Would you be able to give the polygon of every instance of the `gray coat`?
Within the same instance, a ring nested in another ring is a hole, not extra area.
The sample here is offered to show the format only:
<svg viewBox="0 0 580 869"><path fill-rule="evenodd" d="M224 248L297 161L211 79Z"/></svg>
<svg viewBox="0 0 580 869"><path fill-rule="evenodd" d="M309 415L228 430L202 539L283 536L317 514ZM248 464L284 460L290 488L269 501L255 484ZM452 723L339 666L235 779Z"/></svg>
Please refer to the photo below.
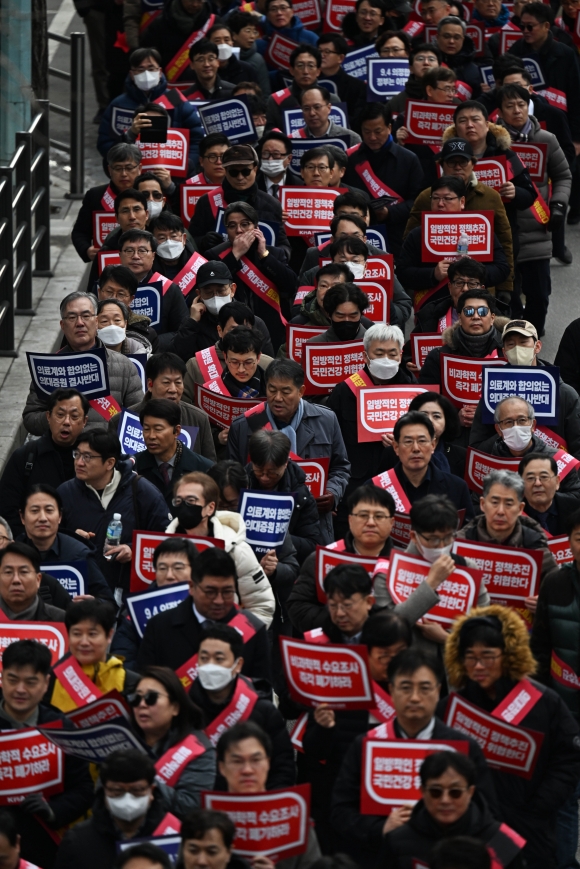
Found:
<svg viewBox="0 0 580 869"><path fill-rule="evenodd" d="M142 401L144 396L140 377L133 362L121 354L106 348L110 393L123 409ZM46 402L38 396L32 384L23 413L23 422L27 431L33 435L39 436L50 430L46 416ZM86 431L90 428L107 428L108 422L91 407L89 411ZM73 352L66 346L60 352L67 355ZM95 342L95 347L103 347L102 342L97 338Z"/></svg>
<svg viewBox="0 0 580 869"><path fill-rule="evenodd" d="M362 142L361 138L358 134L347 128L341 126L337 124L330 117L330 125L325 135L321 137L316 137L312 135L307 127L306 128L307 138L333 138L344 137L347 139L349 148Z"/></svg>
<svg viewBox="0 0 580 869"><path fill-rule="evenodd" d="M168 810L181 819L194 809L199 808L201 803L200 796L202 791L213 789L216 773L216 753L208 738L203 731L193 730L193 734L206 748L204 753L196 757L185 766L178 780L174 786L170 786L158 781L157 786L160 790L166 803ZM172 730L150 751L155 762L179 741Z"/></svg>

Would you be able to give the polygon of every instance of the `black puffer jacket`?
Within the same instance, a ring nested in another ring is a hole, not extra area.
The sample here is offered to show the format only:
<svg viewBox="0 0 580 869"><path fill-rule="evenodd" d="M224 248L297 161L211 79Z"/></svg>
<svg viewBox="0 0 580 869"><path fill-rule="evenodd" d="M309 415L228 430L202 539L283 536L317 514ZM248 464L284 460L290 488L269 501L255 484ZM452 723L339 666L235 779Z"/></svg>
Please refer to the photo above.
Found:
<svg viewBox="0 0 580 869"><path fill-rule="evenodd" d="M478 66L475 62L475 47L473 42L470 37L465 36L461 50L455 54L442 54L442 63L454 71L458 79L468 84L472 91L472 98L476 99L479 95L481 91L481 77Z"/></svg>

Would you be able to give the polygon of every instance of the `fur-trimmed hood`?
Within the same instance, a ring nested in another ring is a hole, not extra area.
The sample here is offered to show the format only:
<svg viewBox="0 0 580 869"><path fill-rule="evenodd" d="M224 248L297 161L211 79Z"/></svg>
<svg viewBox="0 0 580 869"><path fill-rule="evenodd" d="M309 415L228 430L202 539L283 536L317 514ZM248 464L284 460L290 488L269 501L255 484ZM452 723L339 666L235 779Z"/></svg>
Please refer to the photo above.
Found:
<svg viewBox="0 0 580 869"><path fill-rule="evenodd" d="M511 139L509 133L506 128L496 124L488 122L488 144L491 144L489 140L490 134L496 139L496 147L504 151L510 148L511 144ZM458 136L455 125L452 125L445 130L442 137L443 144L451 138L454 138Z"/></svg>
<svg viewBox="0 0 580 869"><path fill-rule="evenodd" d="M451 347L453 346L453 334L455 330L459 328L459 322L457 322L444 330L442 334L442 344ZM494 325L500 339L502 335L504 327L509 322L509 318L504 316L495 316Z"/></svg>
<svg viewBox="0 0 580 869"><path fill-rule="evenodd" d="M504 656L504 670L503 675L518 681L535 673L537 668L537 664L531 652L528 631L522 618L513 610L496 604L491 606L474 608L469 614L460 617L455 620L445 646L445 665L450 685L457 689L463 688L467 680L467 674L459 653L459 638L461 629L464 623L473 617L494 616L500 620L505 647Z"/></svg>

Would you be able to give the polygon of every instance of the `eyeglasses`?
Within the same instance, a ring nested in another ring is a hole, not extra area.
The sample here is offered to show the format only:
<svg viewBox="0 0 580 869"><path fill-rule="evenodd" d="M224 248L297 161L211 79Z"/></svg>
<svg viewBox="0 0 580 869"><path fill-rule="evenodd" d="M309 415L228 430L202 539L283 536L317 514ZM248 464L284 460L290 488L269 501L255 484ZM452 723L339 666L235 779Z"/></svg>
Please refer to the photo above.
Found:
<svg viewBox="0 0 580 869"><path fill-rule="evenodd" d="M257 365L257 359L245 360L231 360L226 357L226 362L228 367L232 367L236 369L244 368L245 369L250 369Z"/></svg>
<svg viewBox="0 0 580 869"><path fill-rule="evenodd" d="M98 455L94 455L89 453L82 453L78 450L74 450L72 454L75 461L80 462L86 464L90 463L94 459L101 459L102 461L102 456Z"/></svg>
<svg viewBox="0 0 580 869"><path fill-rule="evenodd" d="M434 89L444 93L449 96L454 96L455 92L455 88L451 87L445 87L437 85L438 86Z"/></svg>
<svg viewBox="0 0 580 869"><path fill-rule="evenodd" d="M223 154L210 153L212 154L206 154L199 159L207 160L212 163L221 163L223 160Z"/></svg>
<svg viewBox="0 0 580 869"><path fill-rule="evenodd" d="M162 200L164 197L162 193L158 191L152 190L148 190L150 191L144 190L146 191L141 191L146 195L148 199L153 199L157 201Z"/></svg>
<svg viewBox="0 0 580 869"><path fill-rule="evenodd" d="M100 289L100 295L104 298L108 299L115 298L122 301L131 299L131 295L128 291L122 290L104 289Z"/></svg>
<svg viewBox="0 0 580 869"><path fill-rule="evenodd" d="M423 55L417 55L413 58L413 62L417 61L420 63L428 63L431 65L438 65L438 60L435 56Z"/></svg>
<svg viewBox="0 0 580 869"><path fill-rule="evenodd" d="M424 683L418 684L410 682L406 682L399 685L395 685L395 690L400 693L408 695L413 693L416 688L421 696L427 696L437 690L438 685L433 683Z"/></svg>
<svg viewBox="0 0 580 869"><path fill-rule="evenodd" d="M394 57L406 54L406 50L403 46L398 48L382 48L380 51L380 56L385 58Z"/></svg>
<svg viewBox="0 0 580 869"><path fill-rule="evenodd" d="M489 666L495 661L500 659L502 657L502 653L484 652L479 656L469 653L465 654L463 660L465 667L475 667L476 664L480 664L484 666Z"/></svg>
<svg viewBox="0 0 580 869"><path fill-rule="evenodd" d="M440 786L433 785L425 788L425 792L428 793L431 798L435 800L440 800L446 792L452 800L459 800L468 789L468 787L455 787L447 788Z"/></svg>
<svg viewBox="0 0 580 869"><path fill-rule="evenodd" d="M154 252L149 248L140 247L136 249L131 247L125 248L120 253L125 254L130 257L136 255L143 256L147 254Z"/></svg>
<svg viewBox="0 0 580 869"><path fill-rule="evenodd" d="M425 546L436 548L447 546L452 543L456 536L453 532L448 534L443 537L439 536L426 536L418 532L414 532L425 542Z"/></svg>
<svg viewBox="0 0 580 869"><path fill-rule="evenodd" d="M364 523L367 523L371 518L376 522L384 522L392 520L392 517L388 514L380 512L376 513L372 512L363 511L356 513L349 514L354 518L355 518Z"/></svg>
<svg viewBox="0 0 580 869"><path fill-rule="evenodd" d="M524 31L533 31L537 25L538 24L531 24L527 23L529 24L521 24L519 25L521 30Z"/></svg>
<svg viewBox="0 0 580 869"><path fill-rule="evenodd" d="M509 418L505 420L497 422L499 426L502 430L512 428L514 425L519 426L526 426L530 420L529 416L523 416L514 420Z"/></svg>
<svg viewBox="0 0 580 869"><path fill-rule="evenodd" d="M265 470L254 464L253 465L253 470L255 475L261 477L266 477L269 479L276 479L284 473L285 469L284 467L278 468L271 470Z"/></svg>
<svg viewBox="0 0 580 869"><path fill-rule="evenodd" d="M434 195L430 198L433 203L444 202L451 202L460 198L455 195L438 197Z"/></svg>
<svg viewBox="0 0 580 869"><path fill-rule="evenodd" d="M550 480L555 478L557 476L547 472L543 472L539 474L534 474L530 472L526 474L523 478L525 483L534 483L537 479L542 483L546 483Z"/></svg>
<svg viewBox="0 0 580 869"><path fill-rule="evenodd" d="M277 160L284 159L288 156L288 153L274 152L266 150L263 150L261 155L263 160L270 160L268 159Z"/></svg>
<svg viewBox="0 0 580 869"><path fill-rule="evenodd" d="M109 171L118 174L129 173L134 171L141 167L137 164L126 164L124 165L119 165L109 166Z"/></svg>
<svg viewBox="0 0 580 869"><path fill-rule="evenodd" d="M242 167L238 167L228 166L226 169L226 173L231 176L235 178L239 177L240 175L246 178L254 171L254 167L246 166Z"/></svg>
<svg viewBox="0 0 580 869"><path fill-rule="evenodd" d="M252 228L254 225L250 220L244 220L239 223L233 222L229 222L226 226L226 230L234 231L238 229L238 227L246 231Z"/></svg>
<svg viewBox="0 0 580 869"><path fill-rule="evenodd" d="M483 285L481 285L478 281L474 280L471 281L463 279L455 279L450 282L452 286L458 289L462 289L466 287L470 290L480 289L484 289Z"/></svg>
<svg viewBox="0 0 580 869"><path fill-rule="evenodd" d="M479 317L483 317L488 315L490 310L488 306L482 305L476 307L472 306L464 306L461 312L463 314L469 318L475 317L476 312Z"/></svg>
<svg viewBox="0 0 580 869"><path fill-rule="evenodd" d="M297 62L299 63L294 64L294 69L302 71L307 70L312 71L317 69L317 65L314 63Z"/></svg>
<svg viewBox="0 0 580 869"><path fill-rule="evenodd" d="M220 594L224 601L233 600L235 593L235 589L223 589L212 587L205 587L201 585L197 585L198 589L210 600L215 600Z"/></svg>
<svg viewBox="0 0 580 869"><path fill-rule="evenodd" d="M330 166L323 164L307 164L304 166L304 170L313 171L317 171L320 173L322 173L330 171Z"/></svg>
<svg viewBox="0 0 580 869"><path fill-rule="evenodd" d="M169 696L158 691L150 690L143 694L138 692L128 695L127 700L129 704L132 708L137 708L143 701L147 706L151 707L157 704L160 696L169 699Z"/></svg>
<svg viewBox="0 0 580 869"><path fill-rule="evenodd" d="M75 323L79 319L86 323L96 317L96 314L91 312L81 312L83 313L76 314L72 313L65 315L62 319L70 324Z"/></svg>
<svg viewBox="0 0 580 869"><path fill-rule="evenodd" d="M291 8L289 5L285 4L277 6L270 6L268 10L268 13L272 13L276 14L276 13L285 11Z"/></svg>
<svg viewBox="0 0 580 869"><path fill-rule="evenodd" d="M339 52L332 50L328 49L324 50L320 49L320 53L323 57L327 57L333 54L337 55L341 54Z"/></svg>
<svg viewBox="0 0 580 869"><path fill-rule="evenodd" d="M171 502L173 506L178 507L184 504L187 506L195 506L199 503L199 499L195 496L190 496L183 498L177 496L173 498Z"/></svg>

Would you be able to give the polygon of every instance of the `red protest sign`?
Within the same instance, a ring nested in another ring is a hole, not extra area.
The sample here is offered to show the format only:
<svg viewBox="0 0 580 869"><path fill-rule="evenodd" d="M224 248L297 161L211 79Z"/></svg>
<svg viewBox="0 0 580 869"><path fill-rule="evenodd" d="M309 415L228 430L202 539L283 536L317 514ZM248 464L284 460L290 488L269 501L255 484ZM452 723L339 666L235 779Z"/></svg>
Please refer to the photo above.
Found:
<svg viewBox="0 0 580 869"><path fill-rule="evenodd" d="M189 136L189 129L168 128L167 133L167 141L163 143L143 143L139 139L135 142L140 149L142 160L141 165L143 170L154 168L163 168L169 170L173 176L186 177L188 168Z"/></svg>
<svg viewBox="0 0 580 869"><path fill-rule="evenodd" d="M460 539L456 539L453 551L462 556L474 560L482 574L482 579L493 602L506 606L523 606L525 598L534 596L539 588L543 558L541 550L530 550Z"/></svg>
<svg viewBox="0 0 580 869"><path fill-rule="evenodd" d="M293 4L293 11L298 16L305 28L312 29L321 22L321 15L320 6L318 0L297 0Z"/></svg>
<svg viewBox="0 0 580 869"><path fill-rule="evenodd" d="M141 531L133 530L132 546L133 558L131 566L130 587L131 592L146 590L155 579L155 571L153 565L153 554L158 545L165 540L177 537L188 537L188 535ZM224 541L216 538L203 537L187 538L192 539L199 552L212 546L224 549Z"/></svg>
<svg viewBox="0 0 580 869"><path fill-rule="evenodd" d="M558 565L572 563L574 560L571 549L568 535L559 535L561 536L553 537L548 539L548 547Z"/></svg>
<svg viewBox="0 0 580 869"><path fill-rule="evenodd" d="M405 549L411 541L410 534L411 526L410 517L406 514L395 513L395 514L390 536L393 542L398 546Z"/></svg>
<svg viewBox="0 0 580 869"><path fill-rule="evenodd" d="M378 281L386 285L389 296L389 302L392 297L393 289L393 255L385 253L367 258L365 271L363 277L363 283L366 281ZM357 286L362 284L357 281Z"/></svg>
<svg viewBox="0 0 580 869"><path fill-rule="evenodd" d="M181 216L184 223L187 226L194 215L196 206L201 196L217 188L213 185L186 185L181 186L181 197L180 201L181 209Z"/></svg>
<svg viewBox="0 0 580 869"><path fill-rule="evenodd" d="M368 295L369 305L362 314L374 322L389 323L390 303L390 295L392 295L392 288L390 294L387 286L381 282L369 280L356 281L360 289Z"/></svg>
<svg viewBox="0 0 580 869"><path fill-rule="evenodd" d="M102 247L107 236L113 231L119 227L115 214L110 212L99 212L95 211L93 214L93 246L98 249Z"/></svg>
<svg viewBox="0 0 580 869"><path fill-rule="evenodd" d="M266 58L270 64L278 69L286 71L289 69L289 63L291 54L299 44L283 36L275 32L269 43L266 53Z"/></svg>
<svg viewBox="0 0 580 869"><path fill-rule="evenodd" d="M316 551L316 562L317 594L318 598L321 603L326 603L327 598L324 588L324 580L330 570L339 565L344 564L356 564L362 566L372 577L377 564L378 559L365 557L325 547L317 546Z"/></svg>
<svg viewBox="0 0 580 869"><path fill-rule="evenodd" d="M520 458L508 459L502 459L498 457L492 456L470 447L468 447L464 478L467 483L469 489L476 492L482 492L484 478L493 470L509 470L517 473L520 461Z"/></svg>
<svg viewBox="0 0 580 869"><path fill-rule="evenodd" d="M11 644L20 640L28 639L36 641L48 647L52 656L52 665L56 664L68 650L68 633L63 623L12 621L0 621L0 685L1 683L1 664L3 651Z"/></svg>
<svg viewBox="0 0 580 869"><path fill-rule="evenodd" d="M109 265L119 265L121 264L119 251L106 251L97 253L98 265L98 273L100 275L105 267Z"/></svg>
<svg viewBox="0 0 580 869"><path fill-rule="evenodd" d="M509 148L514 151L528 170L530 177L533 181L543 181L547 168L547 143L512 143Z"/></svg>
<svg viewBox="0 0 580 869"><path fill-rule="evenodd" d="M388 815L396 806L413 805L422 798L420 774L420 769L426 757L433 753L441 751L456 751L468 755L468 741L374 739L368 736L363 743L361 794L360 810L361 814Z"/></svg>
<svg viewBox="0 0 580 869"><path fill-rule="evenodd" d="M439 391L438 387L428 387L415 385L389 386L365 387L361 388L357 391L358 417L357 423L359 443L375 441L380 441L383 434L392 433L396 422L402 415L406 413L412 400L418 395L428 391Z"/></svg>
<svg viewBox="0 0 580 869"><path fill-rule="evenodd" d="M219 394L199 384L196 384L196 405L207 413L211 421L222 428L228 428L232 425L233 420L242 415L248 410L260 403L260 400L246 399L240 399Z"/></svg>
<svg viewBox="0 0 580 869"><path fill-rule="evenodd" d="M375 703L371 680L368 668L368 654L366 646L354 645L313 645L281 635L279 639L284 670L291 695L296 701L305 705L315 707L321 703L326 703L336 709L374 709Z"/></svg>
<svg viewBox="0 0 580 869"><path fill-rule="evenodd" d="M564 438L557 434L551 429L545 426L537 425L534 434L548 445L552 449L557 450L567 450L567 444Z"/></svg>
<svg viewBox="0 0 580 869"><path fill-rule="evenodd" d="M484 36L485 30L483 22L474 21L470 21L466 28L466 35L472 39L475 47L475 57L482 57L484 54L485 44L485 40Z"/></svg>
<svg viewBox="0 0 580 869"><path fill-rule="evenodd" d="M325 493L330 461L330 457L319 457L321 458L293 460L294 464L298 465L305 472L306 478L305 482L313 497L321 497Z"/></svg>
<svg viewBox="0 0 580 869"><path fill-rule="evenodd" d="M516 727L487 714L469 703L457 694L452 693L448 704L445 721L451 727L473 738L480 746L487 762L492 767L506 770L528 779L532 776L543 738L541 733Z"/></svg>
<svg viewBox="0 0 580 869"><path fill-rule="evenodd" d="M301 363L305 373L306 395L321 394L328 394L340 382L358 371L364 365L363 348L362 340L353 342L327 343L304 343Z"/></svg>
<svg viewBox="0 0 580 869"><path fill-rule="evenodd" d="M406 121L405 126L410 131L405 143L415 144L440 145L442 136L445 129L454 123L453 117L456 106L454 105L432 103L408 99L406 109Z"/></svg>
<svg viewBox="0 0 580 869"><path fill-rule="evenodd" d="M501 155L496 157L479 160L473 170L478 182L497 190L503 184L508 180L506 160L505 156Z"/></svg>
<svg viewBox="0 0 580 869"><path fill-rule="evenodd" d="M341 30L342 20L347 13L356 11L356 0L327 0L325 17L323 30L325 32Z"/></svg>
<svg viewBox="0 0 580 869"><path fill-rule="evenodd" d="M462 615L472 609L477 598L481 581L480 571L457 567L437 591L440 601L428 611L428 618L445 625L450 625L458 615ZM389 574L387 580L387 587L394 601L400 603L406 600L426 578L432 565L418 557L409 555L399 550L393 550L391 554Z"/></svg>
<svg viewBox="0 0 580 869"><path fill-rule="evenodd" d="M28 728L21 731L16 731L0 734L0 805L16 804L21 802L29 795L41 792L45 797L62 791L64 771L62 751L46 737L37 730Z"/></svg>
<svg viewBox="0 0 580 869"><path fill-rule="evenodd" d="M288 212L288 218L284 225L288 236L310 236L316 233L328 231L331 222L334 216L333 205L334 201L341 191L337 189L324 188L290 187L282 186L279 191L282 210Z"/></svg>
<svg viewBox="0 0 580 869"><path fill-rule="evenodd" d="M71 720L76 727L82 729L103 724L118 718L124 718L128 721L131 721L130 708L122 695L118 691L113 690L91 703L67 713L67 717Z"/></svg>
<svg viewBox="0 0 580 869"><path fill-rule="evenodd" d="M421 369L429 352L434 349L442 346L442 333L412 333L410 337L411 341L412 361L419 369Z"/></svg>
<svg viewBox="0 0 580 869"><path fill-rule="evenodd" d="M507 53L512 45L522 39L522 33L518 30L504 30L502 29L500 33L500 55L503 55Z"/></svg>
<svg viewBox="0 0 580 869"><path fill-rule="evenodd" d="M482 211L480 212L460 212L456 213L440 212L422 212L422 262L437 262L446 258L456 259L460 235L468 236L468 256L481 261L492 261L494 254L494 211Z"/></svg>
<svg viewBox="0 0 580 869"><path fill-rule="evenodd" d="M535 91L540 95L547 99L551 105L562 110L567 112L567 98L566 93L554 88L543 88L545 89Z"/></svg>
<svg viewBox="0 0 580 869"><path fill-rule="evenodd" d="M288 357L294 361L300 363L302 356L302 345L311 338L320 335L327 330L323 327L310 327L297 324L287 323L286 329L287 341L287 349Z"/></svg>
<svg viewBox="0 0 580 869"><path fill-rule="evenodd" d="M456 406L475 405L480 401L482 389L482 367L491 365L502 366L507 364L507 360L502 358L487 358L480 359L469 357L460 357L447 353L441 353L440 359L441 375L441 393L449 398Z"/></svg>
<svg viewBox="0 0 580 869"><path fill-rule="evenodd" d="M251 858L258 854L270 858L275 861L304 853L307 847L310 825L310 784L303 784L297 786L255 794L234 794L202 791L201 798L203 808L227 813L235 825L236 833L232 849L235 854Z"/></svg>

